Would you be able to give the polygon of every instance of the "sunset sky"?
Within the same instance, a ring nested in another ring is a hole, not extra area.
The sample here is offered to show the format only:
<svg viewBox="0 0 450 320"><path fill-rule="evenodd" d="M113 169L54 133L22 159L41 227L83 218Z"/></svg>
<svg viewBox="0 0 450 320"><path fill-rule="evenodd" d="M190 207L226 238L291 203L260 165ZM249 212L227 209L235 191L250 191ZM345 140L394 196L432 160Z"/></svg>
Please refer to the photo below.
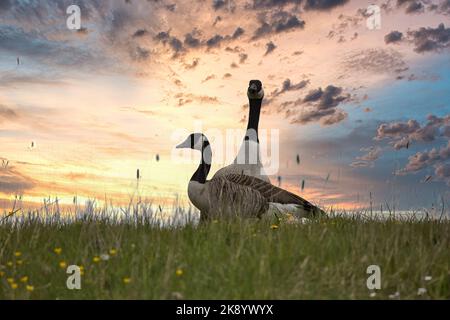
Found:
<svg viewBox="0 0 450 320"><path fill-rule="evenodd" d="M260 123L263 139L273 131L279 134L279 170L270 177L274 184L280 175L282 186L318 204L348 209L367 206L370 192L376 205L388 203L402 209L428 208L450 199L450 1L414 0L353 1L337 0L220 0L178 1L166 0L66 1L0 0L0 163L0 206L8 207L16 194L22 194L25 201L40 203L44 197L57 197L69 204L75 195L81 198L113 199L117 203L126 201L138 188L140 195L163 202L179 197L186 200L187 184L199 161L200 153L184 151L184 164L174 158L174 146L195 130L225 138L227 130L236 130L239 143L246 125L248 109L247 88L249 79L262 80L265 92ZM66 8L73 3L81 7L81 30L68 30ZM369 4L380 6L381 29L370 30L366 24ZM232 160L221 156L220 141L211 138L214 152L212 173ZM136 169L143 175L137 187Z"/></svg>

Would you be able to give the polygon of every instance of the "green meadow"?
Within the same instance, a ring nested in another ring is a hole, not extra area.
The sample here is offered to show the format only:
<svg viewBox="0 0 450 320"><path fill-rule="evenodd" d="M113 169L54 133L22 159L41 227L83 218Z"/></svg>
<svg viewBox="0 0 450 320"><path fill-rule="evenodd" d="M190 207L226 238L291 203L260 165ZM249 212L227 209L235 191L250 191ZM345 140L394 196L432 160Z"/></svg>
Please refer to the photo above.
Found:
<svg viewBox="0 0 450 320"><path fill-rule="evenodd" d="M393 217L381 220L372 219L359 215L346 216L334 214L327 217L299 224L277 219L211 221L198 226L192 223L177 227L162 226L145 219L132 219L124 220L88 217L67 222L58 222L58 218L46 220L31 217L13 220L4 219L0 226L0 299L450 299L450 221L442 219L397 219ZM68 265L81 266L81 290L69 290L66 285ZM366 285L368 265L378 265L381 270L381 290L369 290Z"/></svg>

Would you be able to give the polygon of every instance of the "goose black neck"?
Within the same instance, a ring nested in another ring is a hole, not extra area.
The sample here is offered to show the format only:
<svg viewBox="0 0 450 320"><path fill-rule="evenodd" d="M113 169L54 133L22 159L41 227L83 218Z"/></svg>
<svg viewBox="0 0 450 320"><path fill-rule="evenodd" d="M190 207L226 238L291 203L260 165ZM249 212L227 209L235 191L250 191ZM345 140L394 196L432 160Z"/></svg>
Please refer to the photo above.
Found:
<svg viewBox="0 0 450 320"><path fill-rule="evenodd" d="M209 142L210 141L206 140L203 142L202 149L202 155L199 166L191 178L191 181L195 181L204 184L205 182L211 167L212 154Z"/></svg>
<svg viewBox="0 0 450 320"><path fill-rule="evenodd" d="M252 131L253 129L256 134L256 138L258 142L258 129L260 114L262 102L262 99L249 99L249 115L248 122L247 131L251 129Z"/></svg>

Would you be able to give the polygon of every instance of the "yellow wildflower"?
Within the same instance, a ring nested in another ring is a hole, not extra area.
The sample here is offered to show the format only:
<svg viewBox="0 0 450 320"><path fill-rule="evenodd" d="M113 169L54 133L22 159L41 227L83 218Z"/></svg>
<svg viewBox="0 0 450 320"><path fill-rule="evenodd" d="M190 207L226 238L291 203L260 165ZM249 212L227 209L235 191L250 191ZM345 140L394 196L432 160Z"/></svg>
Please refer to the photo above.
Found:
<svg viewBox="0 0 450 320"><path fill-rule="evenodd" d="M26 285L26 290L31 292L34 291L34 286L30 285Z"/></svg>
<svg viewBox="0 0 450 320"><path fill-rule="evenodd" d="M100 260L100 257L96 256L93 258L93 262L96 263L100 262L101 258Z"/></svg>
<svg viewBox="0 0 450 320"><path fill-rule="evenodd" d="M5 264L9 267L12 267L13 266L13 262L11 261L9 261Z"/></svg>
<svg viewBox="0 0 450 320"><path fill-rule="evenodd" d="M178 276L182 276L184 272L183 271L182 269L177 269L175 273L177 277Z"/></svg>
<svg viewBox="0 0 450 320"><path fill-rule="evenodd" d="M18 284L16 283L11 283L10 285L12 289L17 289L18 288Z"/></svg>
<svg viewBox="0 0 450 320"><path fill-rule="evenodd" d="M54 248L54 252L55 254L60 255L62 252L62 248L58 247L56 248Z"/></svg>
<svg viewBox="0 0 450 320"><path fill-rule="evenodd" d="M63 269L65 269L67 267L67 263L64 261L60 261L59 263L59 267Z"/></svg>
<svg viewBox="0 0 450 320"><path fill-rule="evenodd" d="M117 254L117 250L113 248L109 250L109 254L112 256L115 256Z"/></svg>
<svg viewBox="0 0 450 320"><path fill-rule="evenodd" d="M26 283L27 281L28 283L28 276L24 276L20 278L20 282Z"/></svg>
<svg viewBox="0 0 450 320"><path fill-rule="evenodd" d="M279 227L279 226L275 224L274 224L269 227L273 230L280 228Z"/></svg>
<svg viewBox="0 0 450 320"><path fill-rule="evenodd" d="M7 282L10 284L14 283L14 278L7 278Z"/></svg>
<svg viewBox="0 0 450 320"><path fill-rule="evenodd" d="M22 265L23 264L23 260L17 260L16 263L18 265Z"/></svg>
<svg viewBox="0 0 450 320"><path fill-rule="evenodd" d="M14 253L15 257L19 257L23 254L19 251L17 251Z"/></svg>
<svg viewBox="0 0 450 320"><path fill-rule="evenodd" d="M124 285L125 284L129 284L131 282L131 278L127 277L124 277L123 280Z"/></svg>

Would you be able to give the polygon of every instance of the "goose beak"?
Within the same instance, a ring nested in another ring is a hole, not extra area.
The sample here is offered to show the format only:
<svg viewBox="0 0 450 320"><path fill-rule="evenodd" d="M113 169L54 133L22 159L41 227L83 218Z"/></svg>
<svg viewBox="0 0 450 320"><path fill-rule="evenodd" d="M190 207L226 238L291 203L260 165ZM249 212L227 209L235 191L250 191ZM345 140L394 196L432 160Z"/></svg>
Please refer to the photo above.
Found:
<svg viewBox="0 0 450 320"><path fill-rule="evenodd" d="M177 149L186 148L191 148L190 140L188 139L176 146Z"/></svg>
<svg viewBox="0 0 450 320"><path fill-rule="evenodd" d="M256 84L251 84L249 87L248 91L250 92L248 93L255 94L257 93L257 88Z"/></svg>

